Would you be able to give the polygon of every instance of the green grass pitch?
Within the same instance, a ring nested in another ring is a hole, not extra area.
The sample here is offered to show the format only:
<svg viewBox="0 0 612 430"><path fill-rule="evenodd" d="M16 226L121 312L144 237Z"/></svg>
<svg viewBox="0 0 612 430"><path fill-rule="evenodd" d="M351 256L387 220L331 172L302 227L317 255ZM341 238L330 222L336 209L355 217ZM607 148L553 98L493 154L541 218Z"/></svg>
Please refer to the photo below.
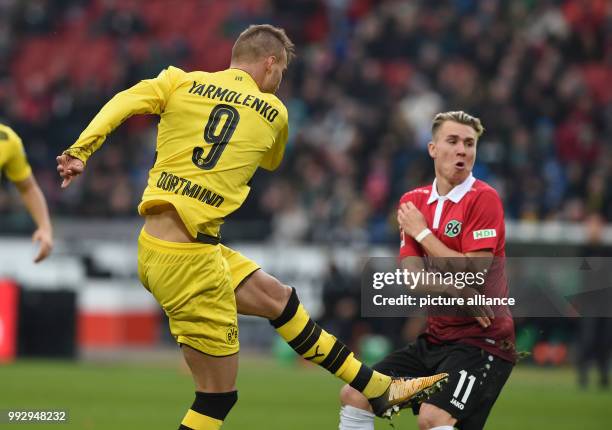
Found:
<svg viewBox="0 0 612 430"><path fill-rule="evenodd" d="M69 423L56 425L0 424L0 428L31 429L52 428L90 430L105 429L176 429L181 418L192 400L192 382L177 357L176 362L156 364L113 363L109 364L36 361L19 361L13 364L0 366L0 410L15 409L68 409ZM289 430L336 429L338 409L337 393L342 383L318 368L281 365L269 359L243 358L238 381L239 401L226 421L223 430L242 429ZM494 409L487 425L487 429L556 430L584 430L609 428L612 417L612 393L592 388L583 392L576 387L572 369L543 369L523 366L516 368ZM417 429L411 411L404 411L394 422L396 430ZM377 420L377 429L390 429L388 421Z"/></svg>

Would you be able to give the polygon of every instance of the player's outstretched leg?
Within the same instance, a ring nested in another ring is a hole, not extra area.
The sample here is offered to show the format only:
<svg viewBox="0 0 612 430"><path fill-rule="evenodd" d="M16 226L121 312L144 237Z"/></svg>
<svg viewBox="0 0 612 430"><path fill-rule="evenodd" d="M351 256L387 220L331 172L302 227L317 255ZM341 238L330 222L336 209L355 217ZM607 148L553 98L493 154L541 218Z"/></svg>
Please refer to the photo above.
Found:
<svg viewBox="0 0 612 430"><path fill-rule="evenodd" d="M361 392L368 398L377 398L386 392L391 383L391 378L373 370L359 361L348 347L313 321L299 300L295 289L293 287L289 298L280 316L269 321L280 336L302 357L324 368L350 385L357 390Z"/></svg>
<svg viewBox="0 0 612 430"><path fill-rule="evenodd" d="M282 284L275 278L260 269L257 265L240 254L224 246L224 256L227 260L234 280L239 279L243 280L235 290L238 313L245 315L253 315L267 318L282 338L302 357L324 368L344 381L369 398L380 397L391 385L391 378L373 370L362 364L346 346L313 321L299 300L295 289ZM249 276L243 275L248 271Z"/></svg>
<svg viewBox="0 0 612 430"><path fill-rule="evenodd" d="M412 382L399 378L394 380L390 377L373 370L359 361L349 348L313 321L299 300L295 289L286 286L262 270L255 270L236 290L236 301L239 314L262 316L269 319L279 335L302 357L324 368L341 379L376 404L375 411L381 415L394 406L402 407L402 403L408 401L416 393L415 388L419 388ZM239 253L228 253L229 267L241 267L240 259L245 259Z"/></svg>

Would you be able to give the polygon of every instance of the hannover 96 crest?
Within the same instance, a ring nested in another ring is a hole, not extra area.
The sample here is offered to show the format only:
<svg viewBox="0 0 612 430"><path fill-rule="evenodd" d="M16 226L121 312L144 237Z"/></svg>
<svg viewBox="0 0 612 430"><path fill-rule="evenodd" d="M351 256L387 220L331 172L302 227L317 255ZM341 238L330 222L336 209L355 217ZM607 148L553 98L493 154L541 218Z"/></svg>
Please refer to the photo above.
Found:
<svg viewBox="0 0 612 430"><path fill-rule="evenodd" d="M462 222L455 220L451 220L446 224L444 234L449 237L456 237L461 231Z"/></svg>

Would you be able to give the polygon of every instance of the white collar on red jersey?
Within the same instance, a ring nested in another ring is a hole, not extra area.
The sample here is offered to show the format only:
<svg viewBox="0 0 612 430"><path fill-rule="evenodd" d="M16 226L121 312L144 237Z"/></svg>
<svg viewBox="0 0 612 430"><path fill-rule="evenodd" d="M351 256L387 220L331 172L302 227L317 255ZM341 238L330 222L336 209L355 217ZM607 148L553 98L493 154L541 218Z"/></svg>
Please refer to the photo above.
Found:
<svg viewBox="0 0 612 430"><path fill-rule="evenodd" d="M476 180L470 172L470 175L460 184L456 186L445 196L440 196L437 191L437 179L434 179L430 196L427 202L427 204L433 203L439 200L450 200L455 203L457 203L469 192L473 185Z"/></svg>

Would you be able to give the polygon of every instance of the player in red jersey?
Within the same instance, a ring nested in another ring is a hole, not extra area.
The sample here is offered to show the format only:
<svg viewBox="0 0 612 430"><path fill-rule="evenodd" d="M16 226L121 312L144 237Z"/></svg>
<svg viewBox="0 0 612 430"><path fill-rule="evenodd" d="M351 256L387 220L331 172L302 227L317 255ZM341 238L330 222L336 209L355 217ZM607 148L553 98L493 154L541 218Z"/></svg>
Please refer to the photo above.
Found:
<svg viewBox="0 0 612 430"><path fill-rule="evenodd" d="M502 203L496 191L486 183L472 176L478 139L484 130L480 120L461 111L441 113L435 116L432 126L432 140L427 147L434 162L435 178L433 184L412 190L402 196L398 210L398 220L401 231L401 245L399 254L402 266L415 270L425 267L424 256L428 261L443 259L452 265L452 271L487 270L484 294L488 297L507 297L508 293L503 262L505 255L505 229ZM493 405L510 374L515 362L514 336L514 324L508 308L502 307L491 313L477 313L475 317L465 316L428 315L426 331L412 344L389 355L373 367L380 372L391 375L421 376L442 372L449 372L449 381L440 392L433 395L414 411L419 414L418 423L420 429L451 430L455 427L466 430L482 429ZM341 391L342 404L340 429L374 430L374 417L362 395L349 386L344 386Z"/></svg>

